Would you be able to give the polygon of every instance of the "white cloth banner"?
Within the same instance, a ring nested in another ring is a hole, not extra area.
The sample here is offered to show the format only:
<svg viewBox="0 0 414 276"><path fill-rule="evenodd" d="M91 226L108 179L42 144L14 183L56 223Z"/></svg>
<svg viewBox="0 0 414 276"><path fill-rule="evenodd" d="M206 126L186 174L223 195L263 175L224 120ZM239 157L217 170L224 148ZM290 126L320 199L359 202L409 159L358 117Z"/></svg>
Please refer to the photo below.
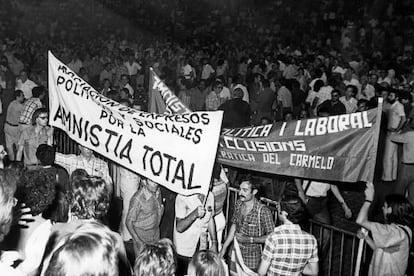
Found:
<svg viewBox="0 0 414 276"><path fill-rule="evenodd" d="M198 193L207 194L217 150L223 112L197 112L179 115L175 114L158 114L142 112L122 105L103 96L72 71L49 52L49 84L50 124L65 131L70 137L80 144L180 194L187 195Z"/></svg>

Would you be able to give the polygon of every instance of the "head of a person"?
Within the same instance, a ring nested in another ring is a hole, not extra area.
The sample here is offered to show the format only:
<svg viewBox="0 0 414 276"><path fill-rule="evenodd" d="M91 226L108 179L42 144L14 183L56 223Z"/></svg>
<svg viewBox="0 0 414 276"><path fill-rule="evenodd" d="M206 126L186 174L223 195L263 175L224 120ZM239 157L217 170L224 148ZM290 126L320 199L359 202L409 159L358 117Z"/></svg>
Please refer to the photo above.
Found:
<svg viewBox="0 0 414 276"><path fill-rule="evenodd" d="M199 84L198 85L198 89L199 87L200 91L202 91L206 88L206 84L205 80L200 80Z"/></svg>
<svg viewBox="0 0 414 276"><path fill-rule="evenodd" d="M281 202L281 208L278 216L282 223L287 223L288 221L294 224L300 224L304 223L305 220L306 222L306 215L304 207L303 209L303 204L300 198L296 196L285 197Z"/></svg>
<svg viewBox="0 0 414 276"><path fill-rule="evenodd" d="M243 98L243 96L244 94L242 89L240 88L236 88L233 92L233 97L236 98Z"/></svg>
<svg viewBox="0 0 414 276"><path fill-rule="evenodd" d="M111 83L109 79L107 79L107 78L103 80L103 84L104 88L109 89L111 87Z"/></svg>
<svg viewBox="0 0 414 276"><path fill-rule="evenodd" d="M271 124L272 122L272 120L270 118L266 117L262 117L260 120L260 124L263 125Z"/></svg>
<svg viewBox="0 0 414 276"><path fill-rule="evenodd" d="M372 85L376 85L378 82L378 75L373 73L369 75L369 83Z"/></svg>
<svg viewBox="0 0 414 276"><path fill-rule="evenodd" d="M299 119L307 119L309 118L309 114L307 110L305 109L301 109L299 115Z"/></svg>
<svg viewBox="0 0 414 276"><path fill-rule="evenodd" d="M255 196L258 192L258 186L254 180L249 176L245 176L240 182L239 197L242 202L249 202L253 200L254 200Z"/></svg>
<svg viewBox="0 0 414 276"><path fill-rule="evenodd" d="M123 88L121 89L120 90L119 95L120 99L129 99L129 90L127 88Z"/></svg>
<svg viewBox="0 0 414 276"><path fill-rule="evenodd" d="M226 276L226 268L222 260L218 256L217 254L211 251L207 250L201 250L196 253L192 258L191 262L189 263L187 275L190 276Z"/></svg>
<svg viewBox="0 0 414 276"><path fill-rule="evenodd" d="M339 100L340 96L340 92L338 90L334 89L331 93L331 99L332 103L337 103Z"/></svg>
<svg viewBox="0 0 414 276"><path fill-rule="evenodd" d="M397 91L391 90L388 94L387 101L391 104L396 103L394 102L398 101L399 97L399 95Z"/></svg>
<svg viewBox="0 0 414 276"><path fill-rule="evenodd" d="M46 96L46 92L43 86L37 86L32 88L32 97L41 99L41 100Z"/></svg>
<svg viewBox="0 0 414 276"><path fill-rule="evenodd" d="M175 275L176 267L176 255L174 247L172 242L168 239L164 238L152 244L146 244L142 250L136 258L134 267L135 275L140 276L171 276Z"/></svg>
<svg viewBox="0 0 414 276"><path fill-rule="evenodd" d="M97 223L88 222L76 229L74 233L67 236L58 243L53 250L44 273L45 276L75 276L79 275L98 276L102 275L111 276L119 276L119 257L122 252L118 252L119 245L116 236L107 227Z"/></svg>
<svg viewBox="0 0 414 276"><path fill-rule="evenodd" d="M292 112L288 111L289 112L285 112L284 115L284 121L287 122L292 121L294 119L293 114Z"/></svg>
<svg viewBox="0 0 414 276"><path fill-rule="evenodd" d="M35 111L32 116L32 125L42 126L43 127L48 125L48 121L49 117L48 110L45 108L40 108L36 110Z"/></svg>
<svg viewBox="0 0 414 276"><path fill-rule="evenodd" d="M359 101L358 99L357 106L357 112L360 112L368 110L368 100L364 99L360 99Z"/></svg>
<svg viewBox="0 0 414 276"><path fill-rule="evenodd" d="M75 169L70 176L70 180L71 182L76 181L83 178L88 178L89 176L89 175L86 171L86 170L78 168L79 169Z"/></svg>
<svg viewBox="0 0 414 276"><path fill-rule="evenodd" d="M42 144L40 145L39 145L36 151L36 156L39 161L41 165L45 166L49 166L54 164L55 160L55 148L52 146L46 144Z"/></svg>
<svg viewBox="0 0 414 276"><path fill-rule="evenodd" d="M147 178L142 178L141 182L144 187L146 187L147 191L148 189L149 191L154 193L158 191L159 187L158 183L155 182Z"/></svg>
<svg viewBox="0 0 414 276"><path fill-rule="evenodd" d="M313 90L316 92L319 92L322 87L324 86L324 82L323 81L319 79L320 80L316 80L314 84Z"/></svg>
<svg viewBox="0 0 414 276"><path fill-rule="evenodd" d="M79 145L80 155L86 158L92 158L93 156L93 150L90 149L81 145Z"/></svg>
<svg viewBox="0 0 414 276"><path fill-rule="evenodd" d="M24 99L24 94L22 90L15 90L14 95L17 102L22 103L24 102L25 98Z"/></svg>
<svg viewBox="0 0 414 276"><path fill-rule="evenodd" d="M31 210L32 215L36 216L42 213L48 209L54 201L56 196L56 175L44 170L26 170L22 175L19 180L19 189L18 189L22 203L23 201Z"/></svg>
<svg viewBox="0 0 414 276"><path fill-rule="evenodd" d="M357 93L357 87L353 85L350 85L346 86L345 94L347 98L355 97Z"/></svg>
<svg viewBox="0 0 414 276"><path fill-rule="evenodd" d="M330 114L329 109L325 107L321 107L318 112L318 116L321 117L326 117L330 116Z"/></svg>
<svg viewBox="0 0 414 276"><path fill-rule="evenodd" d="M17 202L16 198L13 196L16 190L17 184L17 174L13 170L7 169L0 169L0 241L2 241L9 231L12 221L13 213L12 211Z"/></svg>
<svg viewBox="0 0 414 276"><path fill-rule="evenodd" d="M102 178L90 176L86 178L82 178L72 181L71 205L70 210L72 215L79 219L83 219L85 220L90 219L100 221L104 218L108 211L109 207L110 199L110 195L105 182Z"/></svg>
<svg viewBox="0 0 414 276"><path fill-rule="evenodd" d="M124 86L128 83L129 83L129 76L125 74L122 74L120 80L121 85Z"/></svg>
<svg viewBox="0 0 414 276"><path fill-rule="evenodd" d="M222 82L218 80L216 80L216 82L214 84L213 88L215 93L218 94L223 90L223 86L224 87Z"/></svg>
<svg viewBox="0 0 414 276"><path fill-rule="evenodd" d="M262 82L263 87L266 88L270 88L270 81L267 79L263 79Z"/></svg>
<svg viewBox="0 0 414 276"><path fill-rule="evenodd" d="M28 79L28 72L25 70L21 70L20 74L19 76L21 81L24 82Z"/></svg>
<svg viewBox="0 0 414 276"><path fill-rule="evenodd" d="M414 220L414 212L413 207L410 203L407 198L402 195L394 194L385 196L385 201L383 207L383 212L385 221L390 224L393 223L412 227Z"/></svg>

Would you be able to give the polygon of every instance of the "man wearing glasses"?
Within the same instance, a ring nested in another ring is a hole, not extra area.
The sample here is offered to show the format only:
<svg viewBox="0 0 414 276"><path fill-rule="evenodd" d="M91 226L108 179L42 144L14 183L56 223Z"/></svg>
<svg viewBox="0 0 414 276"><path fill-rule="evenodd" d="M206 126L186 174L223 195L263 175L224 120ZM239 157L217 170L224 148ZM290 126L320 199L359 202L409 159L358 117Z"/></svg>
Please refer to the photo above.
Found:
<svg viewBox="0 0 414 276"><path fill-rule="evenodd" d="M52 145L53 137L53 133L52 129L48 124L48 113L47 109L43 108L39 108L33 113L31 126L23 130L20 136L18 144L18 148L16 156L17 161L23 161L25 166L28 167L33 166L38 164L38 160L36 156L36 151L39 145L44 144Z"/></svg>

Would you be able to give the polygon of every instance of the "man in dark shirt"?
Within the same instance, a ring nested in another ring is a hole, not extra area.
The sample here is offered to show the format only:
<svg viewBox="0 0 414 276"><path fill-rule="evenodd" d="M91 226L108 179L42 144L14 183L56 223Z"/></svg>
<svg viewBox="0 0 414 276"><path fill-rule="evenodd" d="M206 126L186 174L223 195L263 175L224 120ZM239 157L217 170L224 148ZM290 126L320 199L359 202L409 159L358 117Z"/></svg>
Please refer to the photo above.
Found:
<svg viewBox="0 0 414 276"><path fill-rule="evenodd" d="M343 114L346 114L346 109L344 105L344 104L339 101L340 96L340 92L338 90L334 89L331 93L331 100L327 100L320 104L318 108L319 110L324 109L328 111L331 116Z"/></svg>
<svg viewBox="0 0 414 276"><path fill-rule="evenodd" d="M223 103L218 109L224 111L224 115L222 125L225 128L236 128L248 126L250 122L250 116L251 112L250 107L248 103L242 100L243 92L239 87L234 90L234 98Z"/></svg>

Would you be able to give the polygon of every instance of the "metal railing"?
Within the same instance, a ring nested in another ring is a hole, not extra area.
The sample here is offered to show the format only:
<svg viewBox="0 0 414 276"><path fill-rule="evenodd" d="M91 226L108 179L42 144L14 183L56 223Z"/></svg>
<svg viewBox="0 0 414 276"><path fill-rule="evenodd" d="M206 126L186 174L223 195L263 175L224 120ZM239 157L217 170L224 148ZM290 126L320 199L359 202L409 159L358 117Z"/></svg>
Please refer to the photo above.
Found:
<svg viewBox="0 0 414 276"><path fill-rule="evenodd" d="M365 242L357 237L355 233L329 225L312 220L310 220L310 227L309 232L315 236L318 241L322 240L324 233L329 232L329 248L327 256L321 256L320 261L325 266L323 270L323 275L361 275L361 264L365 265L366 255L366 246ZM227 235L227 229L232 216L232 207L238 198L238 189L229 186L227 197L226 215L227 223L225 231L225 235ZM264 197L260 197L260 202L269 207L269 208L272 213L276 224L277 221L277 211L280 210L280 206L279 202Z"/></svg>

